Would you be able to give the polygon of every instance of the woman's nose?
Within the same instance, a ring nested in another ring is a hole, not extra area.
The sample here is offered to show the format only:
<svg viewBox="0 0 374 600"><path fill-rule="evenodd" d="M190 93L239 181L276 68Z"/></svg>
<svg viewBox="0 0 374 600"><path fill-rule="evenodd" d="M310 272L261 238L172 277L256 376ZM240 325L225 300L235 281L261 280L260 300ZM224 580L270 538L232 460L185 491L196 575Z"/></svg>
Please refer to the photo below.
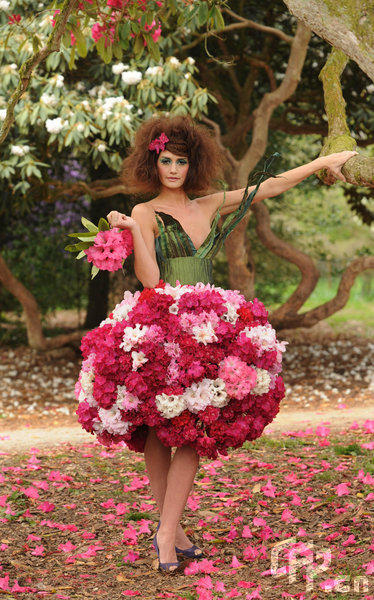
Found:
<svg viewBox="0 0 374 600"><path fill-rule="evenodd" d="M173 173L175 173L177 170L176 163L171 163L170 171Z"/></svg>

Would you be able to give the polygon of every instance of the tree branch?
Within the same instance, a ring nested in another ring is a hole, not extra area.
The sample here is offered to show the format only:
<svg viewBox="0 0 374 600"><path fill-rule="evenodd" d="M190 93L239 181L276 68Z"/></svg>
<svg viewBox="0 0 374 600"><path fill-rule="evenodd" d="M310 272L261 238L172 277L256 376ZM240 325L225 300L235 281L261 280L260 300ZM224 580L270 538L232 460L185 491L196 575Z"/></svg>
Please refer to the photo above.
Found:
<svg viewBox="0 0 374 600"><path fill-rule="evenodd" d="M323 85L326 115L328 119L328 136L322 149L321 156L344 150L355 150L357 142L351 135L347 124L347 120L345 108L346 104L343 95L340 80L341 75L348 61L347 56L340 50L334 47L319 75ZM348 183L370 187L374 187L374 159L361 156L354 157L344 165L342 172ZM323 171L318 175L326 184L330 185L337 180L329 172Z"/></svg>
<svg viewBox="0 0 374 600"><path fill-rule="evenodd" d="M215 138L229 165L234 169L238 167L238 161L234 157L228 148L223 145L221 131L219 126L217 123L205 116L201 116L201 121L210 126L213 130Z"/></svg>
<svg viewBox="0 0 374 600"><path fill-rule="evenodd" d="M259 24L251 20L249 20L239 15L230 9L228 8L224 8L223 11L224 12L232 17L238 21L245 23L247 27L267 33L278 37L284 41L291 44L293 40L292 36L289 36L282 31L272 27Z"/></svg>
<svg viewBox="0 0 374 600"><path fill-rule="evenodd" d="M9 132L14 121L14 109L19 100L28 87L34 68L39 64L50 54L60 49L61 38L65 30L67 21L71 13L78 4L78 0L65 0L59 15L57 14L55 26L47 41L46 46L34 54L20 67L19 71L20 79L16 89L11 96L8 102L6 116L0 134L0 144L5 140Z"/></svg>
<svg viewBox="0 0 374 600"><path fill-rule="evenodd" d="M270 316L270 320L274 327L278 329L282 328L311 327L320 321L335 313L343 308L349 299L350 291L354 283L357 276L363 271L369 269L374 269L374 256L367 256L355 259L345 270L342 275L338 290L336 296L329 301L313 309L301 314L289 314L281 318L276 315L277 311Z"/></svg>

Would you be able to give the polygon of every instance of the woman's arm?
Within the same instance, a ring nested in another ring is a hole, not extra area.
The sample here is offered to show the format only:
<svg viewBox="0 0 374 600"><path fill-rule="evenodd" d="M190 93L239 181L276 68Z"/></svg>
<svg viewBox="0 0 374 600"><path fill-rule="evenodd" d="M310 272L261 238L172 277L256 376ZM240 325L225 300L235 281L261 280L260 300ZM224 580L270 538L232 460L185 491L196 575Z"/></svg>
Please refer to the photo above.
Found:
<svg viewBox="0 0 374 600"><path fill-rule="evenodd" d="M345 181L345 179L340 170L347 161L358 153L354 151L345 151L318 158L306 164L280 174L276 177L271 177L261 184L252 202L255 203L267 198L273 197L279 195L295 186L309 176L322 169L329 169L336 178ZM223 215L231 213L239 207L244 193L244 188L232 191L226 193L225 203L220 212ZM204 200L211 202L214 207L213 212L223 203L223 191L206 197ZM248 189L249 194L256 187L251 185Z"/></svg>
<svg viewBox="0 0 374 600"><path fill-rule="evenodd" d="M150 288L154 287L158 284L160 277L159 267L157 263L155 250L153 221L151 211L143 204L139 204L134 207L130 217L116 211L111 212L106 216L111 226L130 230L132 234L134 245L134 261L135 274L144 287Z"/></svg>

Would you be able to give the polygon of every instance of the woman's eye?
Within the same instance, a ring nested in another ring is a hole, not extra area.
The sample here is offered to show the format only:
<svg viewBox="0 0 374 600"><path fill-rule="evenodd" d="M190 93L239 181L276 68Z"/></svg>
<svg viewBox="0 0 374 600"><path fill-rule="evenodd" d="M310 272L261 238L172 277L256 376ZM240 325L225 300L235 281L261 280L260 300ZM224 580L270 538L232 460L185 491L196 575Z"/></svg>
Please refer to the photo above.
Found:
<svg viewBox="0 0 374 600"><path fill-rule="evenodd" d="M168 159L164 158L166 159L161 159L161 164L169 164L171 162L170 159Z"/></svg>
<svg viewBox="0 0 374 600"><path fill-rule="evenodd" d="M183 159L181 159L177 161L178 163L179 164L184 165L188 164L187 160Z"/></svg>

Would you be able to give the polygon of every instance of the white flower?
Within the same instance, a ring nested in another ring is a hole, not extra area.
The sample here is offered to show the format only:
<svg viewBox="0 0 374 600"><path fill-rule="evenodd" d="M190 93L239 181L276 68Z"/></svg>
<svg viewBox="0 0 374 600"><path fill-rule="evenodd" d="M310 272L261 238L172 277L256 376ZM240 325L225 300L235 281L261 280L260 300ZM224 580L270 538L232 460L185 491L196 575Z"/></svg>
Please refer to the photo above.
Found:
<svg viewBox="0 0 374 600"><path fill-rule="evenodd" d="M132 394L127 390L126 386L122 386L118 385L117 388L117 397L116 404L120 409L125 410L137 410L140 401L138 397Z"/></svg>
<svg viewBox="0 0 374 600"><path fill-rule="evenodd" d="M56 134L60 133L63 128L67 125L67 121L63 121L61 117L58 117L54 119L47 119L45 123L46 128L49 133Z"/></svg>
<svg viewBox="0 0 374 600"><path fill-rule="evenodd" d="M197 383L193 382L190 387L186 389L183 395L185 398L187 408L190 412L197 413L212 404L215 394L213 383L211 379L204 378L203 380Z"/></svg>
<svg viewBox="0 0 374 600"><path fill-rule="evenodd" d="M94 423L94 429L99 433L104 430L111 434L118 435L125 435L129 428L129 423L122 420L121 415L120 409L115 405L109 409L99 408L98 413L101 420L102 425Z"/></svg>
<svg viewBox="0 0 374 600"><path fill-rule="evenodd" d="M54 106L57 104L58 100L52 93L52 95L46 94L48 93L43 93L40 98L40 101L47 106Z"/></svg>
<svg viewBox="0 0 374 600"><path fill-rule="evenodd" d="M10 150L12 154L22 157L23 156L29 152L30 148L28 145L22 145L24 146L18 145L11 145L11 146Z"/></svg>
<svg viewBox="0 0 374 600"><path fill-rule="evenodd" d="M6 114L7 110L6 112L6 109L1 109L0 112L0 120L5 120Z"/></svg>
<svg viewBox="0 0 374 600"><path fill-rule="evenodd" d="M105 152L107 148L106 145L107 144L101 143L99 145L98 143L97 150L100 152Z"/></svg>
<svg viewBox="0 0 374 600"><path fill-rule="evenodd" d="M163 67L161 66L155 66L151 67L148 67L145 73L147 75L154 76L158 74L162 74L163 72Z"/></svg>
<svg viewBox="0 0 374 600"><path fill-rule="evenodd" d="M122 63L121 62L114 65L112 65L112 71L115 75L120 74L125 70L126 70L126 66ZM128 69L128 66L127 67Z"/></svg>
<svg viewBox="0 0 374 600"><path fill-rule="evenodd" d="M266 370L255 367L252 367L255 369L257 377L256 381L256 385L250 390L250 394L260 395L264 394L268 392L270 388L271 378L269 374Z"/></svg>
<svg viewBox="0 0 374 600"><path fill-rule="evenodd" d="M10 3L8 0L0 0L0 9L3 10L7 10L9 9Z"/></svg>
<svg viewBox="0 0 374 600"><path fill-rule="evenodd" d="M59 88L63 87L64 83L64 76L60 74L57 74L51 78L51 80L52 84Z"/></svg>
<svg viewBox="0 0 374 600"><path fill-rule="evenodd" d="M212 400L211 405L215 407L221 408L225 406L229 403L230 399L226 391L225 382L220 378L211 381L211 388L213 392L213 396Z"/></svg>
<svg viewBox="0 0 374 600"><path fill-rule="evenodd" d="M233 305L226 301L225 305L227 309L227 312L223 315L222 316L222 320L235 324L238 318L238 314L236 309Z"/></svg>
<svg viewBox="0 0 374 600"><path fill-rule="evenodd" d="M212 323L208 322L208 323L203 324L192 327L193 337L199 342L204 344L211 343L218 340L213 328Z"/></svg>
<svg viewBox="0 0 374 600"><path fill-rule="evenodd" d="M132 119L130 115L125 115L124 120L128 122L130 122Z"/></svg>
<svg viewBox="0 0 374 600"><path fill-rule="evenodd" d="M121 342L120 346L125 352L129 352L135 346L145 337L149 328L148 326L144 326L137 323L135 328L129 326L124 329L123 341Z"/></svg>
<svg viewBox="0 0 374 600"><path fill-rule="evenodd" d="M195 59L192 57L188 57L186 60L186 62L190 65L194 65L195 63Z"/></svg>
<svg viewBox="0 0 374 600"><path fill-rule="evenodd" d="M155 399L157 407L162 416L169 419L179 415L185 410L186 406L184 396L173 395L169 395L162 393L164 394L156 395Z"/></svg>
<svg viewBox="0 0 374 600"><path fill-rule="evenodd" d="M140 352L132 351L131 355L133 360L132 365L132 370L136 370L143 364L148 361L148 359L143 352Z"/></svg>
<svg viewBox="0 0 374 600"><path fill-rule="evenodd" d="M141 292L137 292L133 295L129 290L125 291L123 300L118 304L116 306L112 312L114 321L121 321L127 318L128 314L136 304L139 296Z"/></svg>
<svg viewBox="0 0 374 600"><path fill-rule="evenodd" d="M14 71L16 71L18 68L17 64L13 63L12 62L9 66L10 69Z"/></svg>
<svg viewBox="0 0 374 600"><path fill-rule="evenodd" d="M84 92L86 88L84 83L82 82L78 82L76 85L76 89L79 91Z"/></svg>
<svg viewBox="0 0 374 600"><path fill-rule="evenodd" d="M184 78L188 80L191 79L191 73L186 73L184 77L186 77Z"/></svg>
<svg viewBox="0 0 374 600"><path fill-rule="evenodd" d="M122 73L122 80L128 85L135 85L139 83L141 81L142 77L142 73L139 71L134 70L136 71L126 71Z"/></svg>
<svg viewBox="0 0 374 600"><path fill-rule="evenodd" d="M180 66L180 62L176 57L172 56L169 60L169 64L175 66L173 67L178 67Z"/></svg>
<svg viewBox="0 0 374 600"><path fill-rule="evenodd" d="M90 105L88 101L87 100L83 100L81 103L83 107L87 110L91 109L90 108Z"/></svg>
<svg viewBox="0 0 374 600"><path fill-rule="evenodd" d="M84 124L80 122L76 123L76 128L78 132L83 132L84 130Z"/></svg>

